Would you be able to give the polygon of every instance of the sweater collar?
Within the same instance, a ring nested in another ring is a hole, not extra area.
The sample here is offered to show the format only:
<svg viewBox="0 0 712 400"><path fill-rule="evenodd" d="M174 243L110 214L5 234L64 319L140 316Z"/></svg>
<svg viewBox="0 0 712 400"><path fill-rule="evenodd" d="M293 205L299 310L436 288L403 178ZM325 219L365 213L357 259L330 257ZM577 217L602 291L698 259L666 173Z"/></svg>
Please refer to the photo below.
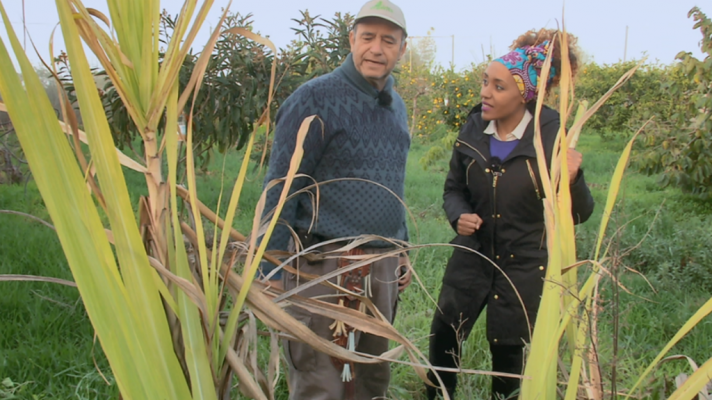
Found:
<svg viewBox="0 0 712 400"><path fill-rule="evenodd" d="M366 80L356 68L354 63L352 54L350 52L349 54L341 65L334 71L341 75L352 85L360 91L368 95L373 98L378 98L379 91ZM390 92L393 86L394 79L390 74L382 91Z"/></svg>

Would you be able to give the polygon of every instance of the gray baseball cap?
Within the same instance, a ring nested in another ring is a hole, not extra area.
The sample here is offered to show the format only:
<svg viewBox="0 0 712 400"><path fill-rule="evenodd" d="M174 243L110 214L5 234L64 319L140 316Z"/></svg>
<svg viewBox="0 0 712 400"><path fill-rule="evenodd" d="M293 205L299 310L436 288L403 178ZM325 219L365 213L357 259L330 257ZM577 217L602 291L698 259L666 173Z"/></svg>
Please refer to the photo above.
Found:
<svg viewBox="0 0 712 400"><path fill-rule="evenodd" d="M406 23L404 15L400 7L388 0L371 0L362 7L355 19L355 23L364 18L371 17L375 17L384 19L393 23L399 27L402 28L406 35L407 35Z"/></svg>

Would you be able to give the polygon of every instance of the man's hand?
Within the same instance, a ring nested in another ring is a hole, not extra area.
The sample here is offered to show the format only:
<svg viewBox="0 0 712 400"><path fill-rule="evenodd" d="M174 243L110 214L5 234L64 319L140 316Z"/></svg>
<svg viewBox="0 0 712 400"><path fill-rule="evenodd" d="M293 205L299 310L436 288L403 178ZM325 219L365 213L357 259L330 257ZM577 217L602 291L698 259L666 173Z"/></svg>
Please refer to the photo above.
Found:
<svg viewBox="0 0 712 400"><path fill-rule="evenodd" d="M461 214L458 220L457 225L457 232L459 235L468 236L474 234L476 230L478 230L484 221L476 214Z"/></svg>
<svg viewBox="0 0 712 400"><path fill-rule="evenodd" d="M399 292L403 292L412 282L412 268L408 254L399 257L399 275L398 284Z"/></svg>
<svg viewBox="0 0 712 400"><path fill-rule="evenodd" d="M567 162L569 173L570 183L574 183L578 174L578 172L582 163L582 154L574 149L570 148L567 151Z"/></svg>

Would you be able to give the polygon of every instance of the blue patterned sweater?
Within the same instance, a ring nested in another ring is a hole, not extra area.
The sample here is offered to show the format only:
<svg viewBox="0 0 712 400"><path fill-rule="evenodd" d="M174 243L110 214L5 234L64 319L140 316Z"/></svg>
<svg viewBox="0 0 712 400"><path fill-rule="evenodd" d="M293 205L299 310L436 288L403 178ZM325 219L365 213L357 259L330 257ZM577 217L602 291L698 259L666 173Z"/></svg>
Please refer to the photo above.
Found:
<svg viewBox="0 0 712 400"><path fill-rule="evenodd" d="M342 178L357 178L370 181L341 181L320 185L317 219L310 232L328 239L370 234L401 240L408 240L405 210L400 200L387 190L373 183L381 184L403 200L406 161L410 143L405 104L393 88L393 77L389 77L383 91L392 97L391 105L379 105L377 89L368 83L356 69L350 54L342 65L332 72L303 84L284 102L277 113L275 135L265 184L286 175L295 146L297 133L303 120L311 115L318 115L325 125L314 119L304 144L305 151L298 173L307 175L319 182ZM281 221L295 229L309 230L312 222L314 196L303 193L286 203L280 215ZM287 250L291 234L286 226L278 224L268 244L267 250ZM283 184L271 188L267 196L264 217L276 206ZM294 181L290 193L294 192L314 183L313 179L299 178ZM269 273L275 266L263 262L263 274ZM373 247L384 246L383 242L372 242ZM281 277L279 272L272 279Z"/></svg>

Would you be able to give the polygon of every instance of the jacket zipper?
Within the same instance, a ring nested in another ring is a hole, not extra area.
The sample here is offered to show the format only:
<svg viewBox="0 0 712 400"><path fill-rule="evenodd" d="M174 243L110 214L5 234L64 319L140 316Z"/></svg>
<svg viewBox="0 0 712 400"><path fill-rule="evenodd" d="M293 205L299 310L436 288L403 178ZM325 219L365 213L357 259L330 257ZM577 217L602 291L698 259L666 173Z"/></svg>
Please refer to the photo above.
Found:
<svg viewBox="0 0 712 400"><path fill-rule="evenodd" d="M541 197L537 181L529 160L527 159L526 161L531 178L534 185L535 190L537 197L538 200L541 200Z"/></svg>
<svg viewBox="0 0 712 400"><path fill-rule="evenodd" d="M496 233L497 229L497 221L499 218L497 212L497 187L498 179L503 173L499 171L490 170L493 176L493 182L492 186L493 190L493 232L491 246L492 254L495 258L494 262L498 264L497 255L495 251L495 243L497 235Z"/></svg>

